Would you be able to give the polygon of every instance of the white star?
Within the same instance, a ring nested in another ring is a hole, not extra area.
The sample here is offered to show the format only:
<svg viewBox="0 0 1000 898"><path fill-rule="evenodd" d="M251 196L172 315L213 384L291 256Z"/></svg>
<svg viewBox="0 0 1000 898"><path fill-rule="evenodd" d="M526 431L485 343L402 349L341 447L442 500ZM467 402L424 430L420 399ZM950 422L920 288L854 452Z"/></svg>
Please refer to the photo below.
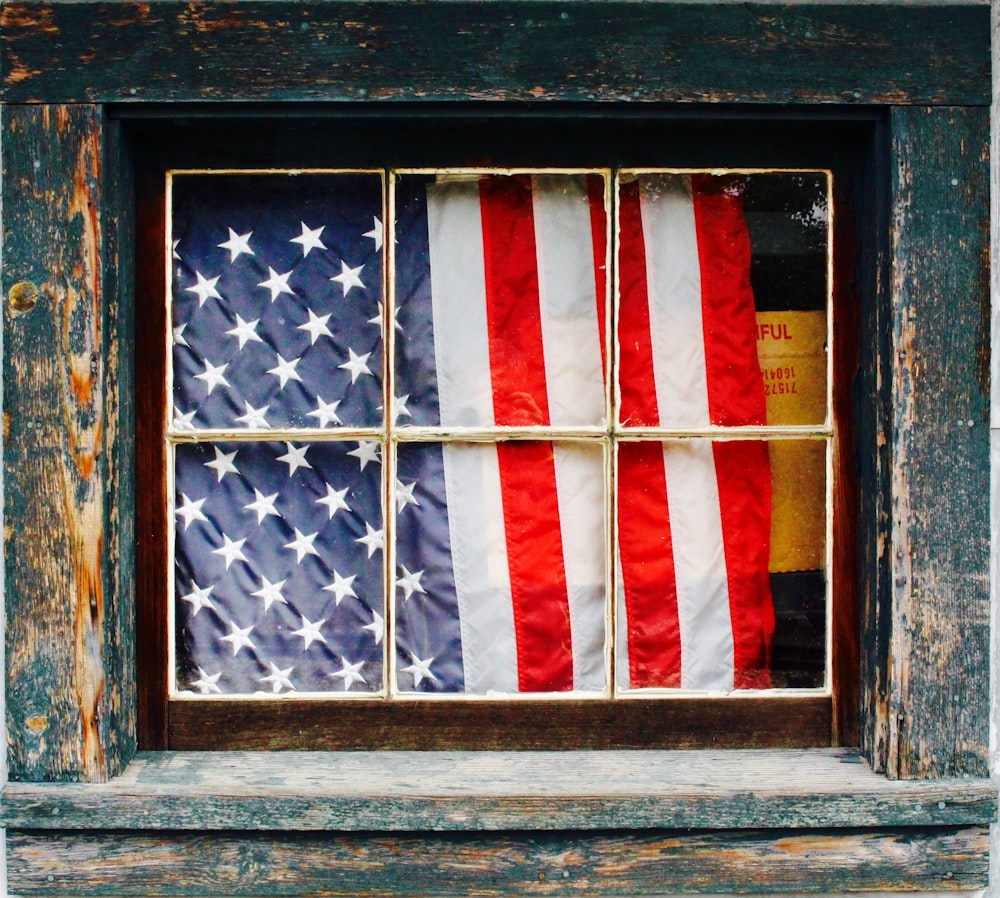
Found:
<svg viewBox="0 0 1000 898"><path fill-rule="evenodd" d="M415 654L410 653L412 664L402 669L402 672L412 674L414 681L414 688L418 687L424 678L428 678L435 681L438 679L430 670L430 666L435 659L433 657L425 660L419 659Z"/></svg>
<svg viewBox="0 0 1000 898"><path fill-rule="evenodd" d="M228 387L230 386L223 373L228 364L227 362L219 366L214 366L206 359L203 360L205 367L205 371L199 374L194 375L195 378L203 380L207 386L207 395L210 395L216 386L221 385Z"/></svg>
<svg viewBox="0 0 1000 898"><path fill-rule="evenodd" d="M259 679L263 683L270 683L272 688L272 693L279 693L283 687L293 691L295 688L288 677L294 669L294 665L284 670L279 669L273 661L268 661L272 673Z"/></svg>
<svg viewBox="0 0 1000 898"><path fill-rule="evenodd" d="M401 587L404 591L404 602L408 600L414 592L426 594L426 590L420 585L420 580L424 572L423 570L411 573L405 566L401 566L403 574L403 576L396 580L396 586Z"/></svg>
<svg viewBox="0 0 1000 898"><path fill-rule="evenodd" d="M304 257L308 256L309 252L314 248L326 250L327 248L319 238L325 226L321 226L316 229L309 229L304 222L300 222L302 230L301 236L295 238L291 238L290 242L299 243L302 247Z"/></svg>
<svg viewBox="0 0 1000 898"><path fill-rule="evenodd" d="M263 282L260 282L257 286L266 288L270 290L272 303L283 293L295 295L293 290L288 286L287 281L292 272L290 271L283 274L278 274L274 269L269 266L269 278Z"/></svg>
<svg viewBox="0 0 1000 898"><path fill-rule="evenodd" d="M296 527L294 530L296 539L289 543L283 546L287 549L293 549L297 555L297 562L300 563L307 554L316 555L320 555L312 544L318 535L318 531L308 535L303 535Z"/></svg>
<svg viewBox="0 0 1000 898"><path fill-rule="evenodd" d="M257 334L255 329L260 319L255 319L248 322L243 320L238 313L236 319L237 323L235 327L226 331L226 334L232 335L238 338L239 342L239 348L242 349L247 341L252 341L263 342L262 338Z"/></svg>
<svg viewBox="0 0 1000 898"><path fill-rule="evenodd" d="M305 445L297 449L288 441L285 444L287 450L286 454L278 457L277 460L285 462L289 467L289 477L292 476L297 468L302 467L312 470L312 466L306 461L305 457L306 453L311 447L310 445Z"/></svg>
<svg viewBox="0 0 1000 898"><path fill-rule="evenodd" d="M412 417L412 413L408 409L406 404L409 399L409 394L405 394L394 398L393 405L393 409L396 419L400 418L401 416Z"/></svg>
<svg viewBox="0 0 1000 898"><path fill-rule="evenodd" d="M276 602L287 604L287 600L282 596L281 591L286 581L284 580L272 583L265 577L261 576L261 580L262 584L260 589L251 593L253 596L261 598L264 603L264 611L268 611L272 604Z"/></svg>
<svg viewBox="0 0 1000 898"><path fill-rule="evenodd" d="M244 506L245 509L251 510L256 512L258 520L258 525L262 523L266 516L271 515L281 517L275 506L275 501L278 495L277 492L269 496L265 496L258 490L254 487L255 501Z"/></svg>
<svg viewBox="0 0 1000 898"><path fill-rule="evenodd" d="M244 403L246 414L236 417L235 420L245 424L247 428L253 428L270 429L270 426L264 417L270 407L266 405L258 409L253 408L245 399Z"/></svg>
<svg viewBox="0 0 1000 898"><path fill-rule="evenodd" d="M366 363L371 354L370 352L363 355L359 356L349 347L349 361L338 366L338 368L349 370L351 374L351 384L355 383L358 377L362 374L373 375Z"/></svg>
<svg viewBox="0 0 1000 898"><path fill-rule="evenodd" d="M381 301L377 301L377 315L367 320L368 323L381 327L383 314L383 305ZM399 308L397 305L394 309L394 325L397 330L401 332L404 330L398 320Z"/></svg>
<svg viewBox="0 0 1000 898"><path fill-rule="evenodd" d="M193 502L186 494L181 493L183 500L183 504L175 510L175 514L181 516L184 520L184 528L186 531L193 521L209 521L200 509L208 497Z"/></svg>
<svg viewBox="0 0 1000 898"><path fill-rule="evenodd" d="M337 424L342 424L341 420L335 412L340 403L338 400L327 404L317 393L317 407L314 411L307 413L307 416L317 417L320 428L330 423Z"/></svg>
<svg viewBox="0 0 1000 898"><path fill-rule="evenodd" d="M367 232L365 232L362 236L372 239L374 241L376 253L381 249L383 240L382 228L382 224L378 217L373 216L373 228Z"/></svg>
<svg viewBox="0 0 1000 898"><path fill-rule="evenodd" d="M191 431L195 429L193 422L193 418L196 413L196 410L186 413L182 413L175 405L174 410L175 415L171 426L176 430Z"/></svg>
<svg viewBox="0 0 1000 898"><path fill-rule="evenodd" d="M241 549L242 545L246 542L245 538L236 541L232 541L227 534L223 533L224 544L219 548L212 550L212 554L219 554L225 558L225 566L227 571L233 561L239 561L248 562Z"/></svg>
<svg viewBox="0 0 1000 898"><path fill-rule="evenodd" d="M221 482L224 476L228 473L240 473L233 462L237 452L236 450L230 453L223 453L219 447L215 445L215 460L203 464L204 466L215 469L217 473L218 481Z"/></svg>
<svg viewBox="0 0 1000 898"><path fill-rule="evenodd" d="M395 483L395 495L397 507L397 512L401 512L406 506L412 504L419 507L420 503L413 495L414 490L419 481L414 481L407 485L405 485L397 479Z"/></svg>
<svg viewBox="0 0 1000 898"><path fill-rule="evenodd" d="M344 692L348 691L354 682L358 682L367 685L366 681L359 671L363 666L364 662L351 663L346 657L342 657L342 670L331 673L330 676L341 678L344 682Z"/></svg>
<svg viewBox="0 0 1000 898"><path fill-rule="evenodd" d="M322 588L325 591L330 591L335 593L337 607L341 602L345 596L358 597L352 587L352 583L356 579L356 575L345 578L340 575L336 570L333 570L334 582Z"/></svg>
<svg viewBox="0 0 1000 898"><path fill-rule="evenodd" d="M308 331L311 337L311 346L322 335L333 337L332 333L326 325L332 314L328 314L321 317L315 315L312 309L307 309L308 321L304 324L297 326L297 329Z"/></svg>
<svg viewBox="0 0 1000 898"><path fill-rule="evenodd" d="M172 246L172 256L174 260L180 260L181 258L177 251L177 247L181 241L178 239L173 241Z"/></svg>
<svg viewBox="0 0 1000 898"><path fill-rule="evenodd" d="M173 328L173 340L175 344L186 346L189 345L183 335L183 333L187 326L187 322Z"/></svg>
<svg viewBox="0 0 1000 898"><path fill-rule="evenodd" d="M360 470L364 470L368 462L380 463L378 451L380 444L376 441L359 441L357 449L348 452L345 454L358 458L360 462Z"/></svg>
<svg viewBox="0 0 1000 898"><path fill-rule="evenodd" d="M343 289L343 297L347 295L351 288L356 286L364 289L365 285L358 276L364 265L354 268L350 268L345 261L341 261L341 274L330 278L330 280L341 284Z"/></svg>
<svg viewBox="0 0 1000 898"><path fill-rule="evenodd" d="M234 658L238 654L241 648L246 647L253 649L257 648L252 641L248 638L248 634L252 631L253 625L246 628L239 628L235 621L230 621L231 632L226 636L218 638L222 641L228 642L232 645Z"/></svg>
<svg viewBox="0 0 1000 898"><path fill-rule="evenodd" d="M193 591L188 594L181 597L182 600L190 603L192 607L192 617L196 616L203 606L214 610L215 606L208 597L214 589L214 585L206 588L199 588L196 582L192 581L191 586Z"/></svg>
<svg viewBox="0 0 1000 898"><path fill-rule="evenodd" d="M344 488L340 490L334 490L332 486L327 483L326 485L327 495L323 498L315 500L315 504L319 504L327 506L328 510L328 518L332 519L337 511L341 509L349 511L351 510L344 498L349 488Z"/></svg>
<svg viewBox="0 0 1000 898"><path fill-rule="evenodd" d="M372 609L373 621L361 629L372 631L376 646L381 643L384 633L384 621L382 616L377 612Z"/></svg>
<svg viewBox="0 0 1000 898"><path fill-rule="evenodd" d="M208 298L216 298L222 300L223 298L215 287L221 276L217 276L209 280L203 277L201 273L196 271L197 282L195 286L185 288L185 292L192 292L198 295L199 301L199 307L202 307Z"/></svg>
<svg viewBox="0 0 1000 898"><path fill-rule="evenodd" d="M203 694L216 693L222 693L221 689L217 684L221 676L221 671L213 675L209 675L200 666L196 668L200 677L191 684L191 685Z"/></svg>
<svg viewBox="0 0 1000 898"><path fill-rule="evenodd" d="M313 641L327 642L326 638L320 631L321 626L327 621L324 619L314 623L308 620L305 616L300 614L302 625L299 630L292 631L293 635L300 636L304 641L303 651L307 650Z"/></svg>
<svg viewBox="0 0 1000 898"><path fill-rule="evenodd" d="M302 379L295 369L301 358L297 358L287 361L279 354L277 354L278 363L273 369L268 369L267 373L273 374L279 378L280 388L284 388L289 379L301 381Z"/></svg>
<svg viewBox="0 0 1000 898"><path fill-rule="evenodd" d="M228 240L217 245L220 248L228 249L230 253L230 263L234 262L240 254L246 254L253 256L254 252L249 245L249 239L252 235L252 231L242 235L238 235L231 227L228 228L229 236Z"/></svg>
<svg viewBox="0 0 1000 898"><path fill-rule="evenodd" d="M374 530L366 521L366 535L354 541L363 544L367 547L368 555L366 556L370 559L376 550L384 550L384 530Z"/></svg>

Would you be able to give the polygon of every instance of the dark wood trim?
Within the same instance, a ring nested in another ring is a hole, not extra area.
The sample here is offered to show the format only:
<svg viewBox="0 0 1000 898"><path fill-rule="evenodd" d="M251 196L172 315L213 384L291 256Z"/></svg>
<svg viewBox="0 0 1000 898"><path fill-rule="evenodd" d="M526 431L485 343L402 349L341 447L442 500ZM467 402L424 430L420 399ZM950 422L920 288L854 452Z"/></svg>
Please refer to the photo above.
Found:
<svg viewBox="0 0 1000 898"><path fill-rule="evenodd" d="M508 0L500 2L350 2L326 0L304 4L163 1L155 3L82 2L6 3L0 13L2 99L6 102L134 102L249 100L460 102L478 100L534 103L610 101L636 102L917 104L988 105L990 101L989 5L979 4L940 6L713 4Z"/></svg>

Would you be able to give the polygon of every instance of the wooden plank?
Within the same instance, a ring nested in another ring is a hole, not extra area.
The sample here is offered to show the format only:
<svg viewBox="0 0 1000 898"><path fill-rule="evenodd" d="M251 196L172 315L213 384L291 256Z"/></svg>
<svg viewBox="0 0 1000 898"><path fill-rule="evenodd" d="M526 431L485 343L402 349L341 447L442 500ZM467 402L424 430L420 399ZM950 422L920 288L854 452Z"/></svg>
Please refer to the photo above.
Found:
<svg viewBox="0 0 1000 898"><path fill-rule="evenodd" d="M359 831L633 829L662 827L708 829L764 828L905 827L984 825L996 818L996 790L988 780L953 779L925 781L891 780L873 773L853 751L828 749L824 751L536 752L198 753L140 753L120 777L107 784L9 784L4 792L2 824L15 829L94 829Z"/></svg>
<svg viewBox="0 0 1000 898"><path fill-rule="evenodd" d="M901 776L985 775L988 771L989 655L989 359L990 355L988 111L984 109L914 109L893 109L891 118L893 157L892 324L892 526L891 555L894 614L891 651L890 766Z"/></svg>
<svg viewBox="0 0 1000 898"><path fill-rule="evenodd" d="M162 1L157 3L36 2L4 4L0 20L4 100L8 102L58 102L246 100L561 101L989 104L989 4L939 6L714 4L504 0L500 2L350 2L327 0L307 4Z"/></svg>
<svg viewBox="0 0 1000 898"><path fill-rule="evenodd" d="M566 833L343 835L329 834L182 835L35 833L7 833L9 886L18 895L202 896L208 894L235 896L354 896L359 895L410 896L438 894L585 896L739 892L836 891L886 890L967 890L986 886L988 873L988 829L979 827L912 830L681 832Z"/></svg>
<svg viewBox="0 0 1000 898"><path fill-rule="evenodd" d="M4 484L8 759L11 779L104 780L127 764L134 741L134 702L130 675L131 633L127 567L120 566L119 539L128 539L128 442L119 431L119 406L130 387L119 383L123 364L117 344L118 292L127 288L114 278L117 251L116 222L106 204L117 189L103 168L104 119L97 106L6 107L3 119L4 167L3 190L4 230Z"/></svg>

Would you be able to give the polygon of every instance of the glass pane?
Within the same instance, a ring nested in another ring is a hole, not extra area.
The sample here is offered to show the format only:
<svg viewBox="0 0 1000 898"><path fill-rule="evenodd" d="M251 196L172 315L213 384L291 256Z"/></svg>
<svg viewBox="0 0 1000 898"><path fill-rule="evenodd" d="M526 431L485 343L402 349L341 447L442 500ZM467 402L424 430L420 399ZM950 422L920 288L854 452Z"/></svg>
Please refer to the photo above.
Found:
<svg viewBox="0 0 1000 898"><path fill-rule="evenodd" d="M605 418L604 359L607 280L605 186L604 175L543 173L510 175L466 173L398 175L395 182L396 236L397 392L407 398L407 412L397 417L400 424L457 426L530 425L581 426L602 424Z"/></svg>
<svg viewBox="0 0 1000 898"><path fill-rule="evenodd" d="M251 443L179 444L175 450L175 644L177 689L209 695L219 693L370 692L382 689L383 581L381 475L377 443Z"/></svg>
<svg viewBox="0 0 1000 898"><path fill-rule="evenodd" d="M173 174L171 207L173 367L173 426L177 431L204 428L288 428L379 425L381 421L382 187L382 174L179 174Z"/></svg>
<svg viewBox="0 0 1000 898"><path fill-rule="evenodd" d="M654 687L726 692L736 689L786 687L822 687L825 681L826 557L826 442L821 440L729 441L622 442L618 450L618 592L616 673L619 689Z"/></svg>
<svg viewBox="0 0 1000 898"><path fill-rule="evenodd" d="M619 421L625 425L681 427L823 424L827 416L828 178L824 172L730 173L623 173L619 187L618 255L619 265Z"/></svg>
<svg viewBox="0 0 1000 898"><path fill-rule="evenodd" d="M396 491L397 535L395 600L397 687L402 692L498 693L603 692L607 689L605 653L607 613L604 476L603 448L599 445L564 442L510 442L497 444L404 444L399 447Z"/></svg>

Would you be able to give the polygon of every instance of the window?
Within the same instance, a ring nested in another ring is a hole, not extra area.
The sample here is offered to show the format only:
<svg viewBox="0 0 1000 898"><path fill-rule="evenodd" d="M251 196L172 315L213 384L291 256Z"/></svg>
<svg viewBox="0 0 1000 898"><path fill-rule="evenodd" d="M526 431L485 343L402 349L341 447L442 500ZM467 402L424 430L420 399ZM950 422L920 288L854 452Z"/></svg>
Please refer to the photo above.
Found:
<svg viewBox="0 0 1000 898"><path fill-rule="evenodd" d="M827 168L553 168L468 166L496 131L488 122L460 167L356 169L305 167L188 167L169 154L149 177L149 207L170 186L144 231L169 218L172 341L169 456L175 510L172 555L158 565L175 585L152 589L169 655L153 644L143 655L168 669L150 707L166 704L159 745L298 745L566 745L831 744L853 730L851 723L831 737L834 691L850 681L850 667L829 650L830 619L852 620L851 572L832 567L834 427L830 330L833 172ZM704 300L710 337L701 336L701 298L665 302L657 322L653 282L700 254L721 298ZM535 320L522 315L518 228L528 229L531 288L564 307L561 318L534 297ZM839 166L845 192L851 180L844 152L810 152L809 161ZM290 735L280 721L290 714L315 722L305 735ZM477 696L489 703L430 708L425 700ZM150 352L160 351L167 322L149 321ZM383 371L382 335L390 332L396 365ZM634 135L670 134L669 126L634 123ZM370 143L385 137L380 129L353 123ZM335 709L310 700L369 698ZM512 157L510 135L488 148ZM695 208L715 223L694 231ZM537 122L518 126L525 135L547 128Z"/></svg>

